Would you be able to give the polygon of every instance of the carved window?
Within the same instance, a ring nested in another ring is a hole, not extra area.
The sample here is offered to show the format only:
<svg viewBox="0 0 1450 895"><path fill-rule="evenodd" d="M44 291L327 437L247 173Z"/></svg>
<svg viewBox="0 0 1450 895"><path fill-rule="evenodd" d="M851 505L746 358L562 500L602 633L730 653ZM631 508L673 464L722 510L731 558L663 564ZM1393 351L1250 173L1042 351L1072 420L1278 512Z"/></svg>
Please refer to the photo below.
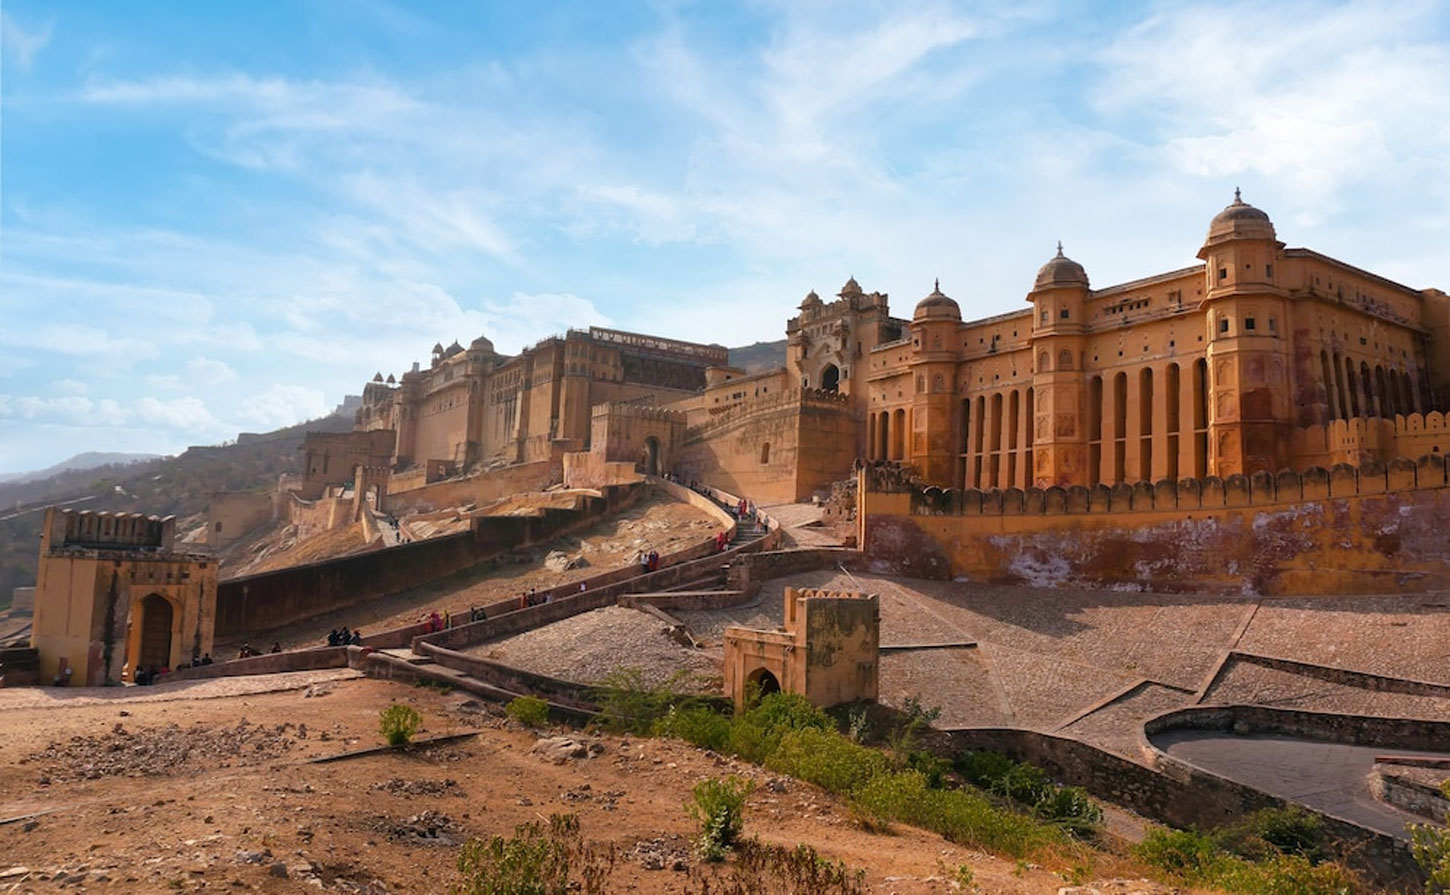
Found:
<svg viewBox="0 0 1450 895"><path fill-rule="evenodd" d="M1072 370L1073 366L1072 353L1068 350L1064 350L1059 353L1058 366L1058 370Z"/></svg>
<svg viewBox="0 0 1450 895"><path fill-rule="evenodd" d="M1038 368L1040 372L1045 372L1050 370L1050 356L1048 352L1044 351L1040 353L1038 360Z"/></svg>
<svg viewBox="0 0 1450 895"><path fill-rule="evenodd" d="M944 377L940 374L935 374L933 378L932 387L932 391L935 393L941 393L945 391L944 382Z"/></svg>
<svg viewBox="0 0 1450 895"><path fill-rule="evenodd" d="M760 462L763 465L769 463L770 443L766 442L761 445Z"/></svg>

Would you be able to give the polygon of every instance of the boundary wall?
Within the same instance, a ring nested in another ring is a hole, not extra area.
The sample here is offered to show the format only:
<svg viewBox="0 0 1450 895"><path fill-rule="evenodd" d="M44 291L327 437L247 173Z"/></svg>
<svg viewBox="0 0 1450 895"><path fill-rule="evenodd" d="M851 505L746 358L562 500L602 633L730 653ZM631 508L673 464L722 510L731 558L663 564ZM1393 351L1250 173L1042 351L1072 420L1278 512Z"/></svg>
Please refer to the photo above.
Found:
<svg viewBox="0 0 1450 895"><path fill-rule="evenodd" d="M637 502L644 490L641 485L605 488L600 498L580 494L573 510L547 508L528 516L476 517L467 532L250 576L230 579L218 585L216 636L222 638L249 635L429 583L588 526Z"/></svg>
<svg viewBox="0 0 1450 895"><path fill-rule="evenodd" d="M471 503L479 507L521 492L541 491L563 480L561 460L550 459L511 465L461 478L452 478L398 490L396 483L401 476L396 475L390 480L385 511L392 514L419 513Z"/></svg>
<svg viewBox="0 0 1450 895"><path fill-rule="evenodd" d="M1444 455L1428 454L1419 459L1295 471L1150 483L980 491L921 487L901 468L874 463L859 473L861 535L868 557L907 575L1035 585L1125 586L1172 591L1224 589L1260 594L1418 591L1450 587L1450 484Z"/></svg>
<svg viewBox="0 0 1450 895"><path fill-rule="evenodd" d="M965 750L991 750L1039 766L1053 779L1084 788L1096 797L1178 828L1208 829L1231 823L1259 809L1287 807L1286 800L1200 769L1167 755L1148 742L1146 733L1185 728L1232 730L1236 722L1244 721L1252 732L1286 734L1305 738L1403 749L1426 748L1420 743L1450 743L1450 722L1349 716L1252 706L1191 707L1148 720L1140 744L1145 762L1134 761L1065 736L1017 728L958 728L927 736L940 756L950 758ZM1424 880L1405 841L1317 811L1324 818L1326 832L1348 863L1385 888L1416 887Z"/></svg>

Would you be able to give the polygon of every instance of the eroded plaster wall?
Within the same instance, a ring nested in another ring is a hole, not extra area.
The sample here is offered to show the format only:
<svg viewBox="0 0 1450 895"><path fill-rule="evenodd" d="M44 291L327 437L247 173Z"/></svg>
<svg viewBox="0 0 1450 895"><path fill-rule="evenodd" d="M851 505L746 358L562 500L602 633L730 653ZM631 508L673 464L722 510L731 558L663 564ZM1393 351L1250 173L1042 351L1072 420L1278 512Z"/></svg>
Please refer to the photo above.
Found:
<svg viewBox="0 0 1450 895"><path fill-rule="evenodd" d="M1236 590L1257 594L1391 592L1450 588L1450 496L1444 460L1433 454L1417 465L1408 461L1282 474L1114 487L979 492L935 489L879 490L892 484L878 480L871 490L869 470L863 472L861 521L868 560L904 574L1043 586L1123 586L1163 591Z"/></svg>

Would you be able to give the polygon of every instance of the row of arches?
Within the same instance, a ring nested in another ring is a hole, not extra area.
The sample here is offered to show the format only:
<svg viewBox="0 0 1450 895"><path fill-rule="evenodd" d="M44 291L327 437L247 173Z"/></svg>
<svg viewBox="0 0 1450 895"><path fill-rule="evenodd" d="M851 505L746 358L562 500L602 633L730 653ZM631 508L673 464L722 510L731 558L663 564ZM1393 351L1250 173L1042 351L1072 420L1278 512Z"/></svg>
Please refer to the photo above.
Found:
<svg viewBox="0 0 1450 895"><path fill-rule="evenodd" d="M1146 365L1135 372L1120 371L1107 377L1094 375L1088 382L1087 411L1087 485L1114 484L1208 475L1208 371L1206 359L1197 359L1184 376L1184 369L1174 362L1157 369Z"/></svg>
<svg viewBox="0 0 1450 895"><path fill-rule="evenodd" d="M1367 362L1361 362L1356 370L1353 359L1342 357L1340 353L1321 350L1321 373L1330 420L1363 417L1391 417L1425 411L1423 397L1408 372L1376 365L1372 371Z"/></svg>
<svg viewBox="0 0 1450 895"><path fill-rule="evenodd" d="M1203 358L1185 369L1176 363L1089 377L1085 399L1086 433L1079 433L1075 406L1062 422L1049 415L1037 422L1037 396L1033 387L1006 389L961 400L958 412L960 486L981 489L1029 488L1035 486L1034 445L1049 435L1076 443L1085 435L1087 456L1066 462L1083 464L1085 469L1065 468L1053 471L1089 486L1208 475L1208 367ZM908 461L908 434L912 420L907 407L868 414L868 459L894 461ZM1056 431L1035 431L1035 423Z"/></svg>

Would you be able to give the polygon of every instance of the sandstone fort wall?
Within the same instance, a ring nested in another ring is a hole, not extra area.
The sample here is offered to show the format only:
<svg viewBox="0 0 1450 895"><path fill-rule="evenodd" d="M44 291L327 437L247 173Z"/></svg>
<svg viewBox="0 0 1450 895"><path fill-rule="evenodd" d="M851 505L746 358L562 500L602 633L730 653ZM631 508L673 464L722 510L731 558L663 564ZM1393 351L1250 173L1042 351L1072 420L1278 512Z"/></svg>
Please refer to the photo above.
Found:
<svg viewBox="0 0 1450 895"><path fill-rule="evenodd" d="M887 467L867 467L861 476L861 527L868 558L915 576L1043 585L1131 586L1159 590L1228 589L1262 593L1357 593L1435 589L1450 586L1450 494L1443 455L1431 454L1419 459L1270 474L1107 486L993 491L921 488L906 483Z"/></svg>

